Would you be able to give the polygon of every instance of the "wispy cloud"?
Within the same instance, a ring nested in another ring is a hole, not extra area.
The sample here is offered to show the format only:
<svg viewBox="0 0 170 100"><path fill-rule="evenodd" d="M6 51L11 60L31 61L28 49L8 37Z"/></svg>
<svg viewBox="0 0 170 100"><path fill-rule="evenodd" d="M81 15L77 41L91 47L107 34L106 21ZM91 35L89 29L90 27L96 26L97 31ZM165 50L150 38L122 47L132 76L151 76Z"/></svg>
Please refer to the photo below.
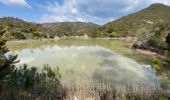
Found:
<svg viewBox="0 0 170 100"><path fill-rule="evenodd" d="M45 5L41 5L42 8L46 10L46 12L41 18L41 22L50 22L57 21L55 22L72 21L79 21L94 22L99 24L103 24L107 22L116 18L118 18L121 16L123 16L133 12L137 11L146 7L153 3L163 3L169 5L170 5L170 0L129 0L103 0L105 1L97 0L64 0L64 4L60 5L57 1L51 2L49 2Z"/></svg>
<svg viewBox="0 0 170 100"><path fill-rule="evenodd" d="M13 6L26 7L30 7L28 8L32 7L25 1L27 0L0 0L0 3L5 4L3 5Z"/></svg>

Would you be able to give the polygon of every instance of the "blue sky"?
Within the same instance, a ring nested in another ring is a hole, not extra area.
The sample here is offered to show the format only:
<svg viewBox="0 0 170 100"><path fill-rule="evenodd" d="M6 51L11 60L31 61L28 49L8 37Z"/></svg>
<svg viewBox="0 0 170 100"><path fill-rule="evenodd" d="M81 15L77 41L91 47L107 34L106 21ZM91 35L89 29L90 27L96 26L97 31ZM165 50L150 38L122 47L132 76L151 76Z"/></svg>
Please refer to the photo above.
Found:
<svg viewBox="0 0 170 100"><path fill-rule="evenodd" d="M163 3L167 5L170 5L170 0L0 0L0 17L7 16L17 17L27 21L40 23L49 22L57 22L72 21L70 22L77 21L92 22L94 23L101 24L101 25L113 20L121 17L130 13L135 12L144 8L148 6L153 3Z"/></svg>

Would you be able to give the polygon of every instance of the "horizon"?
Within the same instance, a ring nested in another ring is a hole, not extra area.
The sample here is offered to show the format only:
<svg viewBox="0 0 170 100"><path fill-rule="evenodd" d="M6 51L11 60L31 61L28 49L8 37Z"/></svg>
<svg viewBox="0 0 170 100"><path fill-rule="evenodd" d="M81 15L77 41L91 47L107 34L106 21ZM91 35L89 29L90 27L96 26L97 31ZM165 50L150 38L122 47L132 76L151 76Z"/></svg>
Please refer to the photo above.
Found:
<svg viewBox="0 0 170 100"><path fill-rule="evenodd" d="M168 0L161 0L163 1L153 0L146 1L138 0L127 0L122 3L122 0L107 0L104 2L102 4L100 0L96 0L92 2L90 2L90 0L85 1L81 0L76 0L78 1L72 0L67 1L65 0L46 0L42 1L34 0L5 0L7 1L0 0L0 17L12 17L21 19L28 22L38 23L42 24L43 23L66 22L84 22L98 24L98 25L102 25L120 18L121 17L141 10L155 3L159 3L170 6L170 1ZM95 5L100 5L98 6Z"/></svg>

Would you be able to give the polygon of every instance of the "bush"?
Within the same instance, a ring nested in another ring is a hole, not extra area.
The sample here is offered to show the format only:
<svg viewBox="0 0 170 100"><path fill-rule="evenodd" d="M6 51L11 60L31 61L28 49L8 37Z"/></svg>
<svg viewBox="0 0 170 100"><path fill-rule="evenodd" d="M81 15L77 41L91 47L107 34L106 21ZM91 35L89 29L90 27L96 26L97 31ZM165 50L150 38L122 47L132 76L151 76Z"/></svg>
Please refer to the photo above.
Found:
<svg viewBox="0 0 170 100"><path fill-rule="evenodd" d="M36 31L36 32L31 33L33 34L33 36L38 37L40 36L40 33Z"/></svg>
<svg viewBox="0 0 170 100"><path fill-rule="evenodd" d="M59 80L61 77L60 73L59 72L59 68L56 69L58 70L52 70L50 66L48 65L44 65L44 68L43 68L41 73L39 73L38 74L37 69L36 67L32 67L29 69L28 70L27 65L24 65L19 68L15 69L12 75L12 83L14 83L14 85L20 88L27 89L31 88L32 87L36 85L34 84L38 84L42 82L42 81L46 82L44 81L49 80L47 81L51 80L55 81L55 83L59 85L60 84Z"/></svg>
<svg viewBox="0 0 170 100"><path fill-rule="evenodd" d="M156 57L152 59L153 64L157 64L156 65L160 64L160 59Z"/></svg>
<svg viewBox="0 0 170 100"><path fill-rule="evenodd" d="M12 33L13 38L18 39L26 39L25 35L20 32L14 31Z"/></svg>
<svg viewBox="0 0 170 100"><path fill-rule="evenodd" d="M65 91L60 83L60 80L61 76L59 73L59 68L55 69L50 69L52 68L48 65L44 65L44 67L41 72L38 73L36 68L35 67L29 68L27 68L27 65L24 65L20 67L16 69L15 69L11 76L10 81L9 81L4 84L3 84L2 88L0 92L0 99L7 99L11 100L16 99L23 99L27 100L39 98L42 100L46 100L51 98L53 100L57 99L58 100L63 100L64 97L65 99ZM10 96L11 95L13 96Z"/></svg>

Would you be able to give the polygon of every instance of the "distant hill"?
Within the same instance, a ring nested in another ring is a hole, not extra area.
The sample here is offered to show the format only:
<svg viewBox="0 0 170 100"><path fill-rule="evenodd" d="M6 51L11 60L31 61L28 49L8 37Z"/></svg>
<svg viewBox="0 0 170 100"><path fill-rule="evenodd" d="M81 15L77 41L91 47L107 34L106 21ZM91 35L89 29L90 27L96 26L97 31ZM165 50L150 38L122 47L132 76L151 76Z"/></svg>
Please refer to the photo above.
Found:
<svg viewBox="0 0 170 100"><path fill-rule="evenodd" d="M127 36L129 35L136 36L143 33L144 32L150 29L158 23L165 22L169 21L170 19L170 7L159 3L157 3L149 6L149 7L135 13L131 14L130 14L119 19L108 23L107 24L100 27L99 32L103 34L103 36Z"/></svg>
<svg viewBox="0 0 170 100"><path fill-rule="evenodd" d="M9 39L17 39L38 38L53 38L55 36L74 36L79 35L81 36L86 34L91 30L95 29L99 27L99 25L91 23L81 22L63 22L49 23L45 23L41 24L28 22L25 21L17 18L9 17L2 17L4 18L0 18L0 29L2 30L6 30L6 32L5 36Z"/></svg>
<svg viewBox="0 0 170 100"><path fill-rule="evenodd" d="M86 34L86 32L99 28L99 25L93 23L79 22L57 22L55 23L45 23L44 22L43 27L50 29L52 31L56 32L56 34L60 35L64 35L68 36L72 35L73 36L78 35L82 35Z"/></svg>

